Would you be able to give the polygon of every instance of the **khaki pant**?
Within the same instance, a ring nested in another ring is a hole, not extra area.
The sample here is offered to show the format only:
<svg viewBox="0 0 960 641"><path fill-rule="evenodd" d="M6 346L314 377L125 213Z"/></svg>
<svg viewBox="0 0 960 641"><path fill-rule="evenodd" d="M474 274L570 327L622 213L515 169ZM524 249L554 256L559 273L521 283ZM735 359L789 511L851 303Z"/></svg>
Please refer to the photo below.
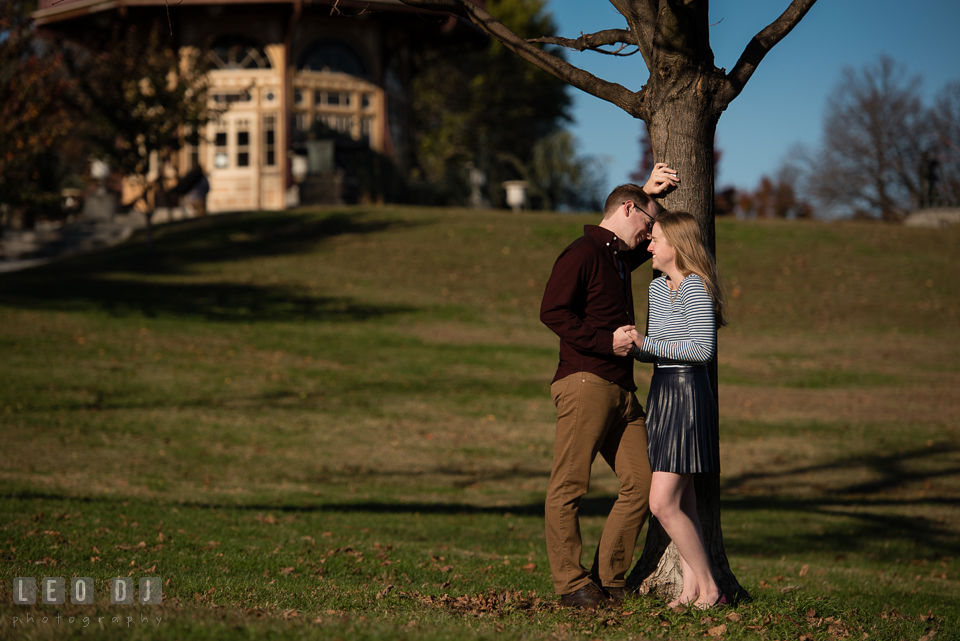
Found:
<svg viewBox="0 0 960 641"><path fill-rule="evenodd" d="M593 580L607 587L623 587L640 531L649 512L649 492L651 478L643 410L634 393L592 374L582 372L565 377L552 385L551 393L558 412L553 467L545 503L546 543L554 586L558 594L569 594L583 587ZM591 573L581 565L582 546L578 511L581 497L588 491L591 467L598 451L617 475L621 486L617 499L606 521Z"/></svg>

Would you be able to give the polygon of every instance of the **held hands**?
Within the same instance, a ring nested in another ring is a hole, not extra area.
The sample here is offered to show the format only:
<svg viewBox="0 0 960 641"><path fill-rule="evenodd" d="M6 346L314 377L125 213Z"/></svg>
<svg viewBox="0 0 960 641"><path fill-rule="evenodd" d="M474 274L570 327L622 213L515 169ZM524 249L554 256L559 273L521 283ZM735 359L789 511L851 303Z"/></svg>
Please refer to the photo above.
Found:
<svg viewBox="0 0 960 641"><path fill-rule="evenodd" d="M642 348L643 341L645 337L641 335L636 331L635 327L628 329L625 326L625 333L637 347Z"/></svg>
<svg viewBox="0 0 960 641"><path fill-rule="evenodd" d="M650 176L643 188L644 192L651 196L657 196L664 195L675 189L679 186L680 180L676 170L671 168L665 163L656 163Z"/></svg>
<svg viewBox="0 0 960 641"><path fill-rule="evenodd" d="M634 346L634 342L629 333L637 334L634 326L624 326L617 329L613 335L613 353L617 356L626 356L630 354Z"/></svg>

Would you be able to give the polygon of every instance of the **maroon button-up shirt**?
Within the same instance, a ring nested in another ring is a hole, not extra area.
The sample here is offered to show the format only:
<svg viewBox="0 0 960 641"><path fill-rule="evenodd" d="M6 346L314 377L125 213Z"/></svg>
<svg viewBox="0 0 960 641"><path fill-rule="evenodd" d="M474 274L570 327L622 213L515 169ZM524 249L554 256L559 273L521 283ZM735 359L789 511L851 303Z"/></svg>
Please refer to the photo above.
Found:
<svg viewBox="0 0 960 641"><path fill-rule="evenodd" d="M621 250L619 241L613 232L598 226L584 226L584 235L569 245L558 258L546 287L541 307L540 320L560 337L559 363L554 382L576 372L589 372L631 391L636 391L633 375L634 358L614 356L612 348L614 330L625 325L635 325L631 272L651 257L644 244L633 250Z"/></svg>

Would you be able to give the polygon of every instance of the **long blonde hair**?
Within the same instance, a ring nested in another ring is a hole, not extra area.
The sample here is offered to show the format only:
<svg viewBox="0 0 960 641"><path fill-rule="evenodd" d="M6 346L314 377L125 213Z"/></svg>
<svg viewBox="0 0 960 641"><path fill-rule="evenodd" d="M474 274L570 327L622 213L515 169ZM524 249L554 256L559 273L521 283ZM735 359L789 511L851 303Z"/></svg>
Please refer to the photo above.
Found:
<svg viewBox="0 0 960 641"><path fill-rule="evenodd" d="M677 269L685 276L695 272L700 277L713 301L717 329L727 324L724 315L724 294L715 259L705 245L701 228L696 218L687 212L671 212L662 213L656 217L655 221L660 227L666 240L675 251L676 256L675 261Z"/></svg>

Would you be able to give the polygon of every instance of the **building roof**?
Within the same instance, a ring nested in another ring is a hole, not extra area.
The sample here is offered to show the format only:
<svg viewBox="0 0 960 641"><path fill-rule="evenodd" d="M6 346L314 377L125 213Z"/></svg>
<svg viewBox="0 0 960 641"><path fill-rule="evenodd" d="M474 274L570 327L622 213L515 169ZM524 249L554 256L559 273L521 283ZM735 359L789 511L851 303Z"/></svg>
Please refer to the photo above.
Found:
<svg viewBox="0 0 960 641"><path fill-rule="evenodd" d="M300 5L304 4L323 5L336 5L346 8L362 8L367 7L381 11L408 11L412 12L427 11L408 6L399 0L179 0L38 0L38 9L32 16L38 25L48 24L107 11L130 7L166 6L171 7L250 4L277 4ZM484 0L470 0L482 8L485 4Z"/></svg>

